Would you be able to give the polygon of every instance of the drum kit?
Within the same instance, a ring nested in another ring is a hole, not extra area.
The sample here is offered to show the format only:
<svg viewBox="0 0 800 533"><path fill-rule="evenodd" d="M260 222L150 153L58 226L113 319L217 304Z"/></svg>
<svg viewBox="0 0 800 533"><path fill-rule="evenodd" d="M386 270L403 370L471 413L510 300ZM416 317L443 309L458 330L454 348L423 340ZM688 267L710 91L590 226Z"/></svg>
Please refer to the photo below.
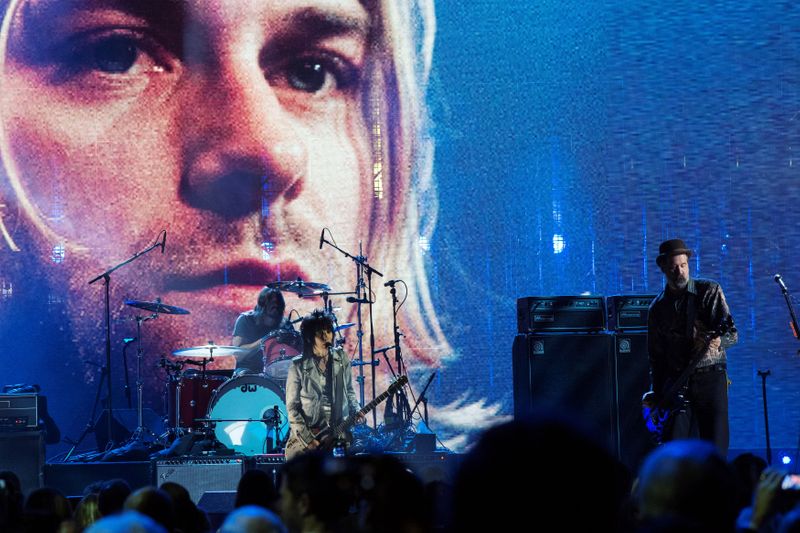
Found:
<svg viewBox="0 0 800 533"><path fill-rule="evenodd" d="M136 316L137 336L133 339L126 339L126 343L137 340L136 382L138 425L128 443L104 453L117 461L130 449L167 452L183 437L202 437L217 449L249 455L280 452L288 439L289 425L285 397L285 383L292 359L303 352L300 333L291 329L275 329L262 338L263 370L257 374L232 372L207 368L216 360L250 354L250 350L235 346L224 346L213 343L174 350L169 358L161 357L160 366L166 370L165 399L167 432L158 436L143 423L143 375L142 324L163 315L178 316L190 314L190 310L156 301L128 300L124 304L149 314ZM334 317L334 332L340 345L345 342L341 332L357 325L357 354L353 357L352 366L359 368L355 381L359 384L360 404L365 405L365 386L364 367L368 365L372 372L372 397L376 398L375 379L376 355L382 354L393 374L386 352L394 349L398 363L397 373L405 373L401 362L399 331L396 324L397 302L394 285L399 280L391 280L383 284L392 289L395 345L375 350L371 318L369 339L370 361L364 357L362 305L367 305L372 317L372 275L384 276L370 265L362 254L354 256L326 239L324 228L320 240L320 249L327 244L355 263L357 283L354 291L333 293L327 284L299 280L269 282L268 287L293 294L302 299L322 299L323 307ZM110 414L107 418L108 447L119 444L112 439L111 360L109 287L112 273L147 253L160 248L163 254L166 241L166 230L162 230L155 243L92 279L89 284L103 280L105 289L106 359L102 374L108 388L107 405ZM329 296L348 295L347 303L356 304L356 322L338 324ZM66 462L88 432L95 428L91 420L82 435L65 457ZM103 382L101 378L95 401L96 409ZM373 426L377 425L373 410ZM126 361L126 395L127 391L127 365Z"/></svg>
<svg viewBox="0 0 800 533"><path fill-rule="evenodd" d="M262 340L263 372L256 374L239 374L224 370L212 370L207 367L214 361L247 354L248 350L235 346L218 345L213 343L174 350L169 359L162 358L160 366L166 370L165 400L167 432L157 437L142 425L142 354L140 349L137 355L137 404L139 411L139 426L131 440L141 440L150 435L157 441L170 441L188 435L200 435L233 452L249 456L280 451L289 434L288 414L285 401L285 381L293 358L302 353L302 341L299 332L291 329L277 329L268 333ZM268 286L306 298L324 297L324 306L333 312L326 297L333 294L327 285L299 280L269 283ZM140 346L142 337L141 324L160 315L188 315L189 310L156 301L127 300L126 305L152 313L143 317L136 316ZM336 333L352 327L354 322L335 325Z"/></svg>

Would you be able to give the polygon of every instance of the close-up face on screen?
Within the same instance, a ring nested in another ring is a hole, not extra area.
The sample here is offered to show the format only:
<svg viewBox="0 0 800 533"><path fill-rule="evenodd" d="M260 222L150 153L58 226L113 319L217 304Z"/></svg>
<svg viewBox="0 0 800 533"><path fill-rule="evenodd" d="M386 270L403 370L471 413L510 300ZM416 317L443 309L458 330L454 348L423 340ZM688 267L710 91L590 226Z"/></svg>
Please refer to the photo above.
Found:
<svg viewBox="0 0 800 533"><path fill-rule="evenodd" d="M609 297L632 294L650 302L668 283L656 260L660 242L677 237L686 241L686 279L713 278L723 289L740 338L728 352L731 449L759 447L764 435L760 370L772 369L766 391L789 406L772 425L775 446L796 447L796 391L786 385L798 376L787 307L773 279L777 272L790 288L798 286L797 147L800 143L799 14L790 2L697 6L690 1L578 6L551 1L445 3L424 0L0 0L0 384L38 384L63 435L74 440L109 393L118 408L134 408L139 393L144 407L173 425L181 408L170 383L170 363L200 371L193 359L209 344L235 348L255 341L234 328L242 313L260 313L259 294L269 284L281 291L286 308L257 327L287 328L259 350L283 362L262 375L284 410L289 357L303 353L300 329L302 318L325 306L334 317L334 341L351 359L355 396L363 406L407 373L411 425L426 423L441 447L462 452L488 427L514 417L521 371L513 366L515 337L525 334L517 301L532 297ZM601 323L557 354L529 352L533 404L541 393L567 407L612 402L611 424L621 425L620 397L639 399L650 385L645 340L629 340L638 363L620 362L612 306L601 311ZM202 364L222 381L235 378L238 352L232 349ZM535 331L563 335L586 332L559 326L558 315ZM382 405L367 416L368 426L379 426L391 410ZM586 354L600 337L609 356ZM622 387L623 373L634 365L643 370ZM620 448L616 429L608 442Z"/></svg>
<svg viewBox="0 0 800 533"><path fill-rule="evenodd" d="M112 304L120 314L123 299L163 301L192 311L182 320L165 320L148 326L156 337L170 336L173 348L212 340L226 345L232 315L254 305L258 290L268 282L300 278L334 285L349 282L349 265L318 252L316 243L320 228L330 227L337 242L350 246L369 241L372 192L369 118L370 16L358 1L326 3L298 10L293 2L153 2L58 2L45 0L19 3L8 25L3 77L4 157L8 159L10 185L31 233L22 253L38 255L46 279L70 295L64 303L70 318L91 312L103 295L86 281L154 241L163 229L169 240L163 253L147 256L111 277Z"/></svg>

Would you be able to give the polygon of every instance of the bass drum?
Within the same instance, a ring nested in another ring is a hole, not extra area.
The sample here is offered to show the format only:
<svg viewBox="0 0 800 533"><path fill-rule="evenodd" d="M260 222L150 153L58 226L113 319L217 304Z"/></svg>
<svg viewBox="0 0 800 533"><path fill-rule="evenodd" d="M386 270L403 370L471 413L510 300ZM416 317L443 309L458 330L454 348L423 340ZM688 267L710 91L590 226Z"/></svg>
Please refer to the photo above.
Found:
<svg viewBox="0 0 800 533"><path fill-rule="evenodd" d="M285 441L289 431L289 426L284 392L274 381L261 375L242 375L231 379L217 389L211 403L207 418L214 426L215 437L221 443L239 453L249 456L279 452Z"/></svg>

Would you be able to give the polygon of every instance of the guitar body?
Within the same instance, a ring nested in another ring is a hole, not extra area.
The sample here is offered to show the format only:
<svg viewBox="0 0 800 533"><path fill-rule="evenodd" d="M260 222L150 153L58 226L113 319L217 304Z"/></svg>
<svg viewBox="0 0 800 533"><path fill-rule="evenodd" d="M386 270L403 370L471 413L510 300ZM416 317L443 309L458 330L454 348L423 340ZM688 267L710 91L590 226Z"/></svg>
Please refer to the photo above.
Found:
<svg viewBox="0 0 800 533"><path fill-rule="evenodd" d="M332 451L338 444L349 444L352 440L352 434L346 429L336 436L331 428L327 424L321 428L316 428L312 430L316 433L314 439L321 443L317 449L325 451ZM286 443L284 452L286 460L289 460L295 456L308 450L308 448L296 435L292 434Z"/></svg>
<svg viewBox="0 0 800 533"><path fill-rule="evenodd" d="M645 394L642 399L642 415L647 429L656 445L664 444L665 440L665 431L670 425L675 414L687 408L686 387L684 386L672 397L672 401L667 401L664 399L659 400L654 392L650 391Z"/></svg>

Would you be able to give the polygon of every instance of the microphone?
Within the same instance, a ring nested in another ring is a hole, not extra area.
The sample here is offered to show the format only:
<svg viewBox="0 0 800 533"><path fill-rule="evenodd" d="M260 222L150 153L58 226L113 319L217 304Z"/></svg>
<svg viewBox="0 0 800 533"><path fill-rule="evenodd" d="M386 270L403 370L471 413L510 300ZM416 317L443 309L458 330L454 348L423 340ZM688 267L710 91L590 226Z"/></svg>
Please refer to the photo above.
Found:
<svg viewBox="0 0 800 533"><path fill-rule="evenodd" d="M393 345L391 345L373 351L373 354L377 354L382 353L393 349L397 346Z"/></svg>
<svg viewBox="0 0 800 533"><path fill-rule="evenodd" d="M323 228L321 232L319 245L319 249L322 249L324 242L324 234L325 228Z"/></svg>
<svg viewBox="0 0 800 533"><path fill-rule="evenodd" d="M350 297L345 298L348 303L357 303L366 304L371 303L369 299L361 299L350 296Z"/></svg>
<svg viewBox="0 0 800 533"><path fill-rule="evenodd" d="M165 248L165 246L167 234L166 230L163 230L163 239L161 243L161 252L163 255Z"/></svg>
<svg viewBox="0 0 800 533"><path fill-rule="evenodd" d="M384 287L394 286L396 283L402 281L398 279L393 279L395 280L390 280L385 283L384 282Z"/></svg>
<svg viewBox="0 0 800 533"><path fill-rule="evenodd" d="M775 274L773 279L774 279L776 283L780 286L782 291L787 294L788 290L785 284L782 279L781 275L779 274Z"/></svg>

